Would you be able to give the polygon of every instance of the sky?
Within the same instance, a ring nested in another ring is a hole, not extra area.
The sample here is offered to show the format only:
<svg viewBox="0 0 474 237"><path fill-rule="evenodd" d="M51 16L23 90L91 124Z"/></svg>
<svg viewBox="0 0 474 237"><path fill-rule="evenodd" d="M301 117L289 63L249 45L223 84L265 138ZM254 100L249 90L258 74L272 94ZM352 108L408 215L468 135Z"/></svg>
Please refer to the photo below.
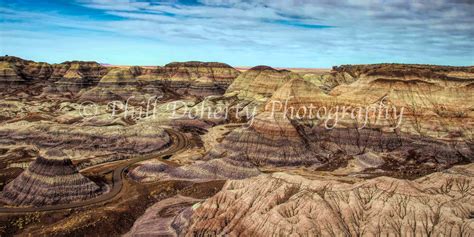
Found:
<svg viewBox="0 0 474 237"><path fill-rule="evenodd" d="M451 65L474 65L474 0L264 0L173 0L153 1L131 0L0 0L0 54L12 55L32 60L55 63L71 60L85 60L118 65L162 65L174 61L219 61L235 66L267 65L277 67L296 67L323 68L341 64L408 63Z"/></svg>

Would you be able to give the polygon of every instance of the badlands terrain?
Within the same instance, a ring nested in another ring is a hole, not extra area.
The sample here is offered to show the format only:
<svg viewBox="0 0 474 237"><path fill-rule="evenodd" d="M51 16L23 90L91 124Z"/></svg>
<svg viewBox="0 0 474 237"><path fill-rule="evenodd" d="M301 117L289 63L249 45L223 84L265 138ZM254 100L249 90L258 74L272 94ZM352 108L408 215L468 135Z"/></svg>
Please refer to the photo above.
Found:
<svg viewBox="0 0 474 237"><path fill-rule="evenodd" d="M266 66L239 68L216 62L175 62L162 66L105 66L95 62L71 61L58 64L41 63L5 55L0 62L0 236L328 236L474 236L474 67L386 64L335 66L331 69L277 69Z"/></svg>

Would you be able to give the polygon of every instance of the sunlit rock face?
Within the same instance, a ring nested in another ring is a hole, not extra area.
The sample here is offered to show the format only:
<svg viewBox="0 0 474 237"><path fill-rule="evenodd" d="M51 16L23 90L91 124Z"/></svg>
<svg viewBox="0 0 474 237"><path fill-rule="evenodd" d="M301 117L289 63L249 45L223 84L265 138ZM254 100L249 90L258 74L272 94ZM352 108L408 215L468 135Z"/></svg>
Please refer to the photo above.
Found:
<svg viewBox="0 0 474 237"><path fill-rule="evenodd" d="M357 81L349 84L344 83L333 90L330 94L337 95L341 95L345 99L360 100L362 96L367 96L367 100L376 99L385 95L393 95L397 99L402 100L404 95L409 94L420 94L419 97L435 97L439 100L445 103L452 103L459 101L460 97L466 96L470 86L474 83L474 67L460 67L417 65L391 64L377 64L373 65L360 65L335 67L335 71L339 73L342 72L351 74Z"/></svg>
<svg viewBox="0 0 474 237"><path fill-rule="evenodd" d="M191 96L192 95L199 97L205 97L213 95L220 95L224 93L225 89L210 78L199 78L191 83L189 87L188 92Z"/></svg>
<svg viewBox="0 0 474 237"><path fill-rule="evenodd" d="M37 62L26 60L17 57L9 56L0 57L0 84L14 86L19 85L23 85L35 83L44 83L48 79L49 79L53 71L52 67L48 63Z"/></svg>
<svg viewBox="0 0 474 237"><path fill-rule="evenodd" d="M138 81L140 81L144 83L155 83L153 82L161 83L166 80L167 80L168 76L166 69L163 67L157 66L153 66L155 67L141 67L140 69L140 73L141 74L136 77Z"/></svg>
<svg viewBox="0 0 474 237"><path fill-rule="evenodd" d="M350 84L361 78L370 77L389 79L396 79L408 81L416 79L435 80L446 80L451 79L451 81L458 81L455 79L466 79L473 78L474 68L472 67L460 67L446 66L428 65L406 64L371 64L369 65L350 65L334 66L330 74L324 75L322 79L324 87L329 91L333 88L339 85Z"/></svg>
<svg viewBox="0 0 474 237"><path fill-rule="evenodd" d="M81 94L80 99L84 101L90 100L91 101L106 102L117 101L125 101L129 100L146 102L151 97L162 93L159 87L151 87L146 90L142 90L143 84L145 84L137 79L143 73L144 69L140 67L122 67L120 68L114 68L101 79L97 86Z"/></svg>
<svg viewBox="0 0 474 237"><path fill-rule="evenodd" d="M11 83L24 82L25 80L18 74L17 69L14 65L8 62L2 61L0 63L0 80L2 84L6 84L6 83L10 84Z"/></svg>
<svg viewBox="0 0 474 237"><path fill-rule="evenodd" d="M311 115L315 116L316 109L322 106L329 105L335 99L332 97L327 95L319 88L315 85L299 77L297 77L287 82L280 87L273 93L271 98L268 101L264 109L269 112L273 111L276 112L284 112L292 119L313 117ZM314 109L315 111L309 111Z"/></svg>
<svg viewBox="0 0 474 237"><path fill-rule="evenodd" d="M279 70L266 66L256 66L246 71L237 77L230 87L227 89L226 94L229 95L235 93L241 98L246 99L263 99L268 98L280 87L285 83L292 79L300 77L298 74L285 70Z"/></svg>
<svg viewBox="0 0 474 237"><path fill-rule="evenodd" d="M0 84L4 84L9 81L10 87L20 86L24 89L34 87L36 94L44 91L45 96L60 93L77 93L82 89L96 85L100 78L106 74L108 69L95 62L72 61L59 64L51 64L40 62L35 62L15 57L6 56L0 58Z"/></svg>
<svg viewBox="0 0 474 237"><path fill-rule="evenodd" d="M216 158L221 157L242 157L251 163L257 166L283 166L308 165L320 163L320 158L314 153L310 143L302 136L297 128L288 118L284 113L278 112L272 114L271 112L265 112L256 116L248 128L237 128L227 135L223 141L214 149L209 152L208 157Z"/></svg>
<svg viewBox="0 0 474 237"><path fill-rule="evenodd" d="M296 77L283 84L272 96L264 107L264 112L260 113L250 120L248 124L242 128L237 128L225 137L221 144L220 144L207 155L214 158L223 156L238 157L240 156L246 158L249 162L258 166L272 165L276 166L307 165L316 164L321 161L317 154L313 152L312 145L306 138L299 127L292 121L298 116L305 116L300 109L311 105L316 106L327 101L329 96L325 95L319 88L299 77Z"/></svg>
<svg viewBox="0 0 474 237"><path fill-rule="evenodd" d="M190 62L179 62L169 63L164 67L169 76L168 83L170 87L176 89L178 93L184 93L188 91L190 95L202 96L218 94L222 94L232 82L239 74L239 71L226 64L214 62L198 62L192 61Z"/></svg>
<svg viewBox="0 0 474 237"><path fill-rule="evenodd" d="M340 84L330 91L330 95L337 96L338 101L357 106L363 106L371 104L376 104L382 101L386 105L395 106L399 109L404 108L405 121L402 125L402 131L427 136L452 137L473 129L470 121L474 117L474 113L471 109L474 105L474 100L466 98L472 98L474 78L474 67L457 67L421 65L385 64L376 64L374 65L360 65L335 67L336 73L350 73L356 80L349 84Z"/></svg>
<svg viewBox="0 0 474 237"><path fill-rule="evenodd" d="M37 157L23 173L5 186L1 195L1 200L10 205L23 206L40 206L76 202L93 198L105 192L107 187L101 187L87 178L80 174L69 158L61 150L49 150Z"/></svg>
<svg viewBox="0 0 474 237"><path fill-rule="evenodd" d="M298 74L285 70L279 70L266 66L256 66L240 74L229 87L224 94L224 101L229 104L231 104L233 108L239 109L239 112L235 112L242 118L249 118L249 112L252 113L261 111L274 92L284 84L294 78L301 78Z"/></svg>
<svg viewBox="0 0 474 237"><path fill-rule="evenodd" d="M451 169L450 172L437 173L412 181L401 180L385 177L353 183L346 183L321 179L309 180L300 176L281 173L260 176L244 180L227 181L221 191L201 204L191 215L188 209L173 216L177 219L183 215L190 216L186 225L186 236L224 235L229 236L272 236L276 235L291 236L306 236L405 235L415 236L422 235L464 235L473 231L470 223L474 200L471 194L473 166L469 165Z"/></svg>
<svg viewBox="0 0 474 237"><path fill-rule="evenodd" d="M91 87L96 85L103 76L106 75L109 69L103 66L96 62L70 61L59 64L53 65L54 72L51 77L51 81L55 81L55 87L61 92L65 92L78 93L82 89Z"/></svg>

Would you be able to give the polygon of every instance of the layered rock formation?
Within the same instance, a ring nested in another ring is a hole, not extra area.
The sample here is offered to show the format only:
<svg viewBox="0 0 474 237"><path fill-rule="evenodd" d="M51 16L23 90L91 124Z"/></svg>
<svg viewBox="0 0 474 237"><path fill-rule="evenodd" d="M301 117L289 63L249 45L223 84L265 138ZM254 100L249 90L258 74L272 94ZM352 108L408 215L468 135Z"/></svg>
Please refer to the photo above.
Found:
<svg viewBox="0 0 474 237"><path fill-rule="evenodd" d="M456 67L421 65L381 64L375 65L361 65L336 67L335 70L353 75L356 81L349 84L342 84L331 90L330 94L337 97L339 101L356 106L364 106L378 103L382 100L385 105L395 106L399 109L404 108L405 121L402 125L402 130L409 133L414 133L424 136L453 137L453 134L471 130L473 125L469 121L474 117L474 113L471 109L474 105L474 101L465 98L471 98L473 93L472 86L474 82L474 67Z"/></svg>
<svg viewBox="0 0 474 237"><path fill-rule="evenodd" d="M158 96L162 96L167 93L178 95L184 95L189 94L194 96L203 97L211 95L222 95L227 87L238 74L238 71L228 65L219 63L191 62L185 62L183 63L172 63L168 64L164 67L147 68L141 67L123 67L112 69L107 75L102 78L97 87L90 90L81 95L81 99L88 100L99 101L119 99L126 99L132 96L136 97L135 100L146 100L145 97ZM148 96L143 96L143 93L148 94Z"/></svg>
<svg viewBox="0 0 474 237"><path fill-rule="evenodd" d="M279 166L308 165L321 163L321 158L313 150L311 146L305 138L284 113L278 112L272 114L271 112L265 112L256 116L250 123L249 128L237 128L225 137L221 144L220 144L210 151L207 157L211 158L228 157L232 159L237 158L241 160L243 159L257 166L266 166L264 165Z"/></svg>
<svg viewBox="0 0 474 237"><path fill-rule="evenodd" d="M223 63L209 62L198 62L193 61L189 62L180 62L170 63L165 66L166 70L169 72L171 85L175 87L180 87L187 83L191 83L199 79L198 84L203 82L201 81L206 81L211 82L221 90L216 92L217 93L226 89L239 74L239 71L228 65Z"/></svg>
<svg viewBox="0 0 474 237"><path fill-rule="evenodd" d="M207 161L198 161L193 164L179 167L174 167L159 161L150 161L142 163L140 166L132 170L129 174L130 177L135 180L141 182L150 182L162 180L174 180L178 179L183 180L215 180L238 179L243 179L254 176L259 175L260 173L256 166L244 158L235 157L231 158L214 159Z"/></svg>
<svg viewBox="0 0 474 237"><path fill-rule="evenodd" d="M141 85L136 78L142 73L142 68L138 67L122 67L120 68L114 68L101 79L97 86L85 92L80 95L81 100L98 101L104 101L108 102L117 100L121 101L125 101L130 98L137 97L133 99L139 100L146 101L146 97L141 90ZM157 89L156 94L160 93ZM154 95L149 95L150 97Z"/></svg>
<svg viewBox="0 0 474 237"><path fill-rule="evenodd" d="M218 84L214 81L209 78L200 78L194 81L193 81L189 87L188 92L191 96L192 95L200 97L204 97L214 95L220 95L224 93L227 86L228 85L220 85Z"/></svg>
<svg viewBox="0 0 474 237"><path fill-rule="evenodd" d="M30 83L37 82L42 82L48 79L52 75L53 71L52 66L46 63L40 62L36 62L22 59L17 57L9 56L0 57L0 84L10 84L10 86L14 86L20 84Z"/></svg>
<svg viewBox="0 0 474 237"><path fill-rule="evenodd" d="M292 79L301 77L297 74L291 72L287 70L277 70L267 66L256 66L246 71L237 77L230 87L227 89L226 94L227 95L237 94L239 98L243 99L258 100L263 100L267 99L280 87L284 84Z"/></svg>
<svg viewBox="0 0 474 237"><path fill-rule="evenodd" d="M283 84L273 95L268 101L265 107L265 111L260 113L249 121L248 125L243 128L237 128L225 137L221 144L211 151L208 156L214 158L225 156L228 157L244 157L251 163L257 166L272 165L278 166L293 165L308 165L320 163L321 159L313 150L312 146L302 132L304 132L292 121L298 118L308 116L307 112L301 109L312 105L317 106L328 101L329 96L325 95L321 90L311 83L305 81L301 78L297 77Z"/></svg>
<svg viewBox="0 0 474 237"><path fill-rule="evenodd" d="M68 92L77 93L82 89L91 87L96 85L103 76L107 74L108 68L104 67L98 63L92 62L70 61L72 62L65 62L58 65L54 65L54 71L51 77L52 81L56 81L56 85L55 85L60 92Z"/></svg>
<svg viewBox="0 0 474 237"><path fill-rule="evenodd" d="M68 104L63 107L65 111L61 113L57 112L52 118L43 117L29 118L28 116L3 123L0 127L0 144L23 143L35 145L42 149L48 149L53 148L60 149L69 154L75 159L93 159L102 157L118 159L123 156L153 152L158 150L170 142L170 138L166 132L161 128L162 123L147 120L134 124L127 121L123 113L119 114L115 118L111 118L111 114L104 109L105 105L99 108L100 113L89 118L85 118L80 115L80 106L76 104Z"/></svg>
<svg viewBox="0 0 474 237"><path fill-rule="evenodd" d="M368 65L350 65L334 66L331 73L322 76L322 83L324 88L328 91L339 85L350 84L362 77L375 76L389 78L416 78L435 79L452 80L472 78L474 71L474 67L458 67L446 66L428 65L406 64L370 64Z"/></svg>
<svg viewBox="0 0 474 237"><path fill-rule="evenodd" d="M108 69L95 62L88 62L76 61L66 62L59 64L51 64L40 62L35 62L11 56L0 57L0 85L10 90L16 88L28 89L36 95L42 91L44 96L56 95L60 95L64 93L77 93L82 89L96 85L100 78L106 74ZM13 94L18 92L11 91Z"/></svg>
<svg viewBox="0 0 474 237"><path fill-rule="evenodd" d="M8 83L9 84L17 83L20 82L24 82L25 80L19 76L15 67L11 64L9 62L1 61L0 64L0 80L2 84Z"/></svg>
<svg viewBox="0 0 474 237"><path fill-rule="evenodd" d="M239 74L237 70L226 64L210 62L177 62L168 64L163 67L121 67L115 68L105 67L95 62L70 61L59 64L38 63L21 59L16 57L6 56L0 58L0 84L4 86L23 85L29 83L40 83L45 87L43 96L66 95L74 96L83 89L88 89L97 85L100 88L89 93L91 98L101 99L111 97L117 93L104 90L105 87L118 87L123 84L127 84L127 89L133 89L150 94L155 94L163 90L174 94L183 95L188 94L200 97L211 95L221 95ZM129 94L132 92L124 91L117 94ZM103 79L102 83L98 82Z"/></svg>
<svg viewBox="0 0 474 237"><path fill-rule="evenodd" d="M345 99L359 100L363 96L370 96L367 100L372 101L390 93L400 98L403 97L403 93L420 94L419 96L432 96L446 103L451 102L458 98L449 98L454 96L459 98L459 95L465 96L465 92L474 81L474 67L457 67L439 66L417 65L385 64L376 64L374 65L360 65L335 67L335 71L351 74L357 81L348 85L342 85L334 89L330 94L339 95ZM370 89L371 94L366 93Z"/></svg>
<svg viewBox="0 0 474 237"><path fill-rule="evenodd" d="M79 173L70 160L64 153L58 150L48 150L42 155L38 157L31 164L26 171L5 186L2 193L1 200L10 205L23 206L39 206L50 205L74 202L85 200L96 197L104 192L107 187L101 187Z"/></svg>
<svg viewBox="0 0 474 237"><path fill-rule="evenodd" d="M46 63L40 62L36 62L22 59L17 57L9 56L0 57L0 61L2 64L2 71L6 69L6 72L2 72L2 74L6 73L12 76L15 74L17 78L21 78L26 81L42 81L47 79L52 76L53 70L52 66Z"/></svg>
<svg viewBox="0 0 474 237"><path fill-rule="evenodd" d="M315 116L316 110L322 106L329 105L335 99L325 94L319 87L298 77L289 81L281 86L279 89L274 92L265 107L265 111L272 112L281 112L285 113L292 119L317 117Z"/></svg>
<svg viewBox="0 0 474 237"><path fill-rule="evenodd" d="M277 173L270 175L262 175L251 179L236 181L228 181L220 192L200 205L192 215L188 213L191 209L186 209L174 216L177 221L184 215L190 217L187 224L173 226L177 228L189 226L183 235L190 236L271 236L275 235L294 236L389 235L433 235L460 236L474 232L471 220L474 200L472 194L473 166L469 165L453 169L445 173L437 173L412 181L408 181L382 177L353 184L319 179L309 180L296 175Z"/></svg>

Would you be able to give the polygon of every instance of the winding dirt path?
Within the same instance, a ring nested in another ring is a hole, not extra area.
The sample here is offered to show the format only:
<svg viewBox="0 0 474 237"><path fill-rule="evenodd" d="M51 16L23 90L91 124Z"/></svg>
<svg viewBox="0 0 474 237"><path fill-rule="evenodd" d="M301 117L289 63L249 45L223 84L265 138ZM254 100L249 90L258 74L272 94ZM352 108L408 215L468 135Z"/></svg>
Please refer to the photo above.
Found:
<svg viewBox="0 0 474 237"><path fill-rule="evenodd" d="M159 158L173 154L184 149L188 146L188 140L184 135L171 129L165 129L167 133L171 136L172 142L171 146L164 150L158 154L154 154L139 156L130 160L119 166L113 170L112 187L110 191L95 198L79 202L68 203L41 207L0 207L0 214L8 213L15 214L38 212L53 211L77 208L93 205L108 201L114 198L122 191L123 181L125 177L124 173L130 166L139 162L154 158Z"/></svg>

